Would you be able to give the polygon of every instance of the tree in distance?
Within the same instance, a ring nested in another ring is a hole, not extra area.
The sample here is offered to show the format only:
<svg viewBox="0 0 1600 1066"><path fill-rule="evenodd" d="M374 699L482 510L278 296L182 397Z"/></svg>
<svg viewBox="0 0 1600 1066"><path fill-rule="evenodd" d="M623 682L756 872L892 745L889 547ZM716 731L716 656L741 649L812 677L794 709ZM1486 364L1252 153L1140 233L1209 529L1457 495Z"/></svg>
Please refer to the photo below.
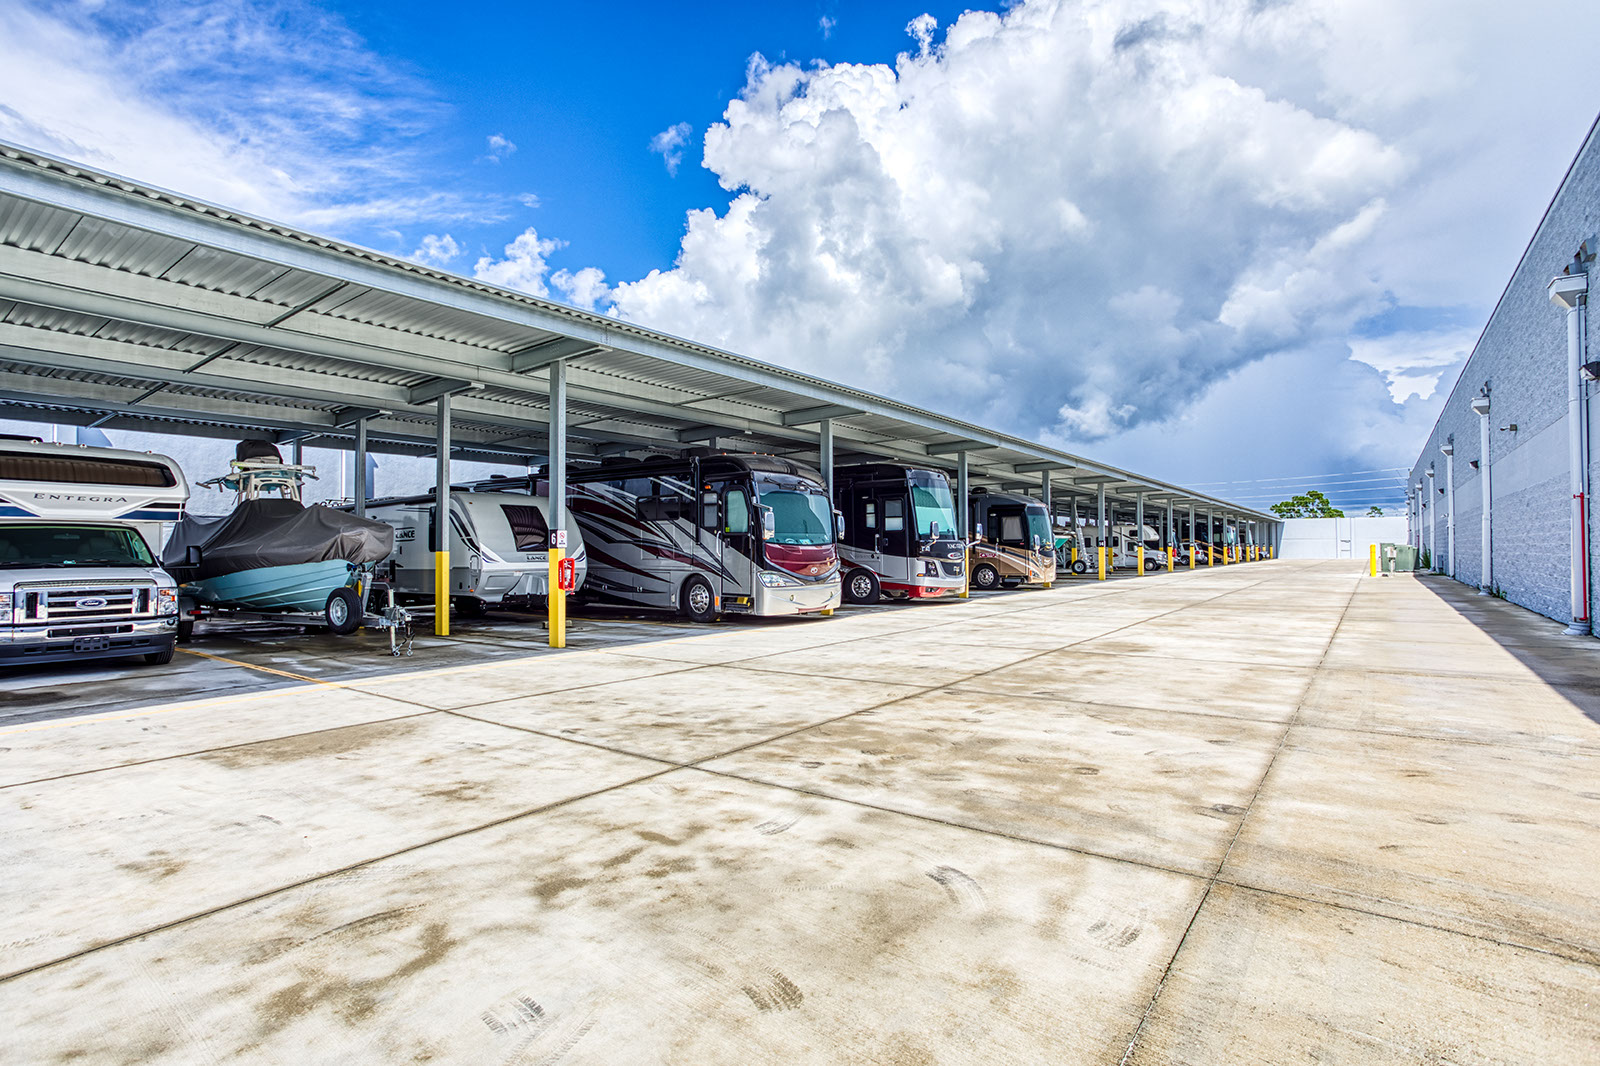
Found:
<svg viewBox="0 0 1600 1066"><path fill-rule="evenodd" d="M1367 513L1367 517L1383 517L1385 513L1383 508L1374 505L1370 507Z"/></svg>
<svg viewBox="0 0 1600 1066"><path fill-rule="evenodd" d="M1311 490L1304 494L1294 496L1287 500L1271 505L1270 510L1280 517L1291 519L1298 518L1315 518L1344 517L1344 512L1334 507L1326 496L1320 490Z"/></svg>

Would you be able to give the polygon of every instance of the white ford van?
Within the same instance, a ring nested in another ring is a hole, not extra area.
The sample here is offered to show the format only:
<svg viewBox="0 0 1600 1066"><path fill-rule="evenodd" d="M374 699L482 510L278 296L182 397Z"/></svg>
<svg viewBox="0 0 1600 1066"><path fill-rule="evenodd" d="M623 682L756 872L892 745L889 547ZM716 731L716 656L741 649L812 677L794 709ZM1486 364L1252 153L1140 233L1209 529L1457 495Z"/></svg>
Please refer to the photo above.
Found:
<svg viewBox="0 0 1600 1066"><path fill-rule="evenodd" d="M171 458L153 453L0 439L0 667L141 655L150 664L165 664L173 658L178 616L176 583L155 561L165 527L181 517L190 492L182 472Z"/></svg>

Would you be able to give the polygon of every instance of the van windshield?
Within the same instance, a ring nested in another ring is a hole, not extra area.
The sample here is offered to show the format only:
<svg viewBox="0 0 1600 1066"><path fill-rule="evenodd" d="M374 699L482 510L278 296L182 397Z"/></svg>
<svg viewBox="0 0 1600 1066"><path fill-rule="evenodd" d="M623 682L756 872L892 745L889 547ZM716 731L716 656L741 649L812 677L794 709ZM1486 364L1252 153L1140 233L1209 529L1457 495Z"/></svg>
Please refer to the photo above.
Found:
<svg viewBox="0 0 1600 1066"><path fill-rule="evenodd" d="M831 545L834 541L832 506L819 487L793 477L775 478L758 476L755 483L760 505L771 508L774 522L773 542L790 545Z"/></svg>
<svg viewBox="0 0 1600 1066"><path fill-rule="evenodd" d="M0 525L0 569L96 567L152 567L156 565L147 545L138 532L127 527L63 524L29 524Z"/></svg>
<svg viewBox="0 0 1600 1066"><path fill-rule="evenodd" d="M937 524L940 534L946 536L954 536L956 528L953 498L945 477L929 473L913 472L909 475L912 502L918 536L931 537L933 526Z"/></svg>

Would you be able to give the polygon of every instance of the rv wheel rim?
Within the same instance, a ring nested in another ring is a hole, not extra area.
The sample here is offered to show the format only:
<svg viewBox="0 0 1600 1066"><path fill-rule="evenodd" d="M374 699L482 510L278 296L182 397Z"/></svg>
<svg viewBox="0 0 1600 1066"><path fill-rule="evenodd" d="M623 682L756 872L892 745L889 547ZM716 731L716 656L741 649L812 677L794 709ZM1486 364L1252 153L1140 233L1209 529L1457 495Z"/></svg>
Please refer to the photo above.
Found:
<svg viewBox="0 0 1600 1066"><path fill-rule="evenodd" d="M709 609L711 601L710 590L703 584L698 582L691 588L689 596L691 610L697 613L704 613Z"/></svg>
<svg viewBox="0 0 1600 1066"><path fill-rule="evenodd" d="M342 625L347 620L347 607L343 598L335 598L328 606L327 613L328 621L336 626Z"/></svg>
<svg viewBox="0 0 1600 1066"><path fill-rule="evenodd" d="M871 593L871 581L865 574L859 574L854 577L851 584L852 594L857 598L865 598Z"/></svg>

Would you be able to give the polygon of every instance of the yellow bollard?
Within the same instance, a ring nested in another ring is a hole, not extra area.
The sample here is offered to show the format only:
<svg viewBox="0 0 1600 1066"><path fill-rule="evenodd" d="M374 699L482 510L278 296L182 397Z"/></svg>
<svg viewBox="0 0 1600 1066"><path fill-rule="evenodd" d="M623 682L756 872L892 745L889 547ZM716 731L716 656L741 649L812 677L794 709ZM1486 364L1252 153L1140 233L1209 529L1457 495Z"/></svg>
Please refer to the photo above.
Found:
<svg viewBox="0 0 1600 1066"><path fill-rule="evenodd" d="M1078 549L1075 545L1071 550L1071 562L1075 568L1075 566L1078 560Z"/></svg>
<svg viewBox="0 0 1600 1066"><path fill-rule="evenodd" d="M566 553L562 548L549 548L548 553L549 566L547 590L548 646L555 649L566 648L566 593L560 589L558 576L561 561Z"/></svg>
<svg viewBox="0 0 1600 1066"><path fill-rule="evenodd" d="M1372 544L1369 549L1369 576L1378 577L1379 568L1378 545Z"/></svg>
<svg viewBox="0 0 1600 1066"><path fill-rule="evenodd" d="M1103 544L1097 547L1098 561L1098 580L1106 580L1107 576L1106 559L1106 549Z"/></svg>
<svg viewBox="0 0 1600 1066"><path fill-rule="evenodd" d="M1208 544L1207 551L1207 563L1208 567L1215 565L1215 551L1214 546Z"/></svg>
<svg viewBox="0 0 1600 1066"><path fill-rule="evenodd" d="M435 633L439 636L448 636L450 632L449 623L450 590L449 585L450 574L449 551L435 551Z"/></svg>
<svg viewBox="0 0 1600 1066"><path fill-rule="evenodd" d="M1143 576L1145 572L1144 559L1145 548L1141 543L1136 550L1136 576Z"/></svg>
<svg viewBox="0 0 1600 1066"><path fill-rule="evenodd" d="M1189 567L1192 571L1197 565L1197 547L1192 541L1189 553Z"/></svg>
<svg viewBox="0 0 1600 1066"><path fill-rule="evenodd" d="M1175 568L1176 555L1176 551L1175 547L1169 545L1167 549L1167 569L1169 573L1173 572Z"/></svg>
<svg viewBox="0 0 1600 1066"><path fill-rule="evenodd" d="M970 546L963 550L963 584L957 598L965 599L970 598L970 574L971 570L970 557L971 555Z"/></svg>

